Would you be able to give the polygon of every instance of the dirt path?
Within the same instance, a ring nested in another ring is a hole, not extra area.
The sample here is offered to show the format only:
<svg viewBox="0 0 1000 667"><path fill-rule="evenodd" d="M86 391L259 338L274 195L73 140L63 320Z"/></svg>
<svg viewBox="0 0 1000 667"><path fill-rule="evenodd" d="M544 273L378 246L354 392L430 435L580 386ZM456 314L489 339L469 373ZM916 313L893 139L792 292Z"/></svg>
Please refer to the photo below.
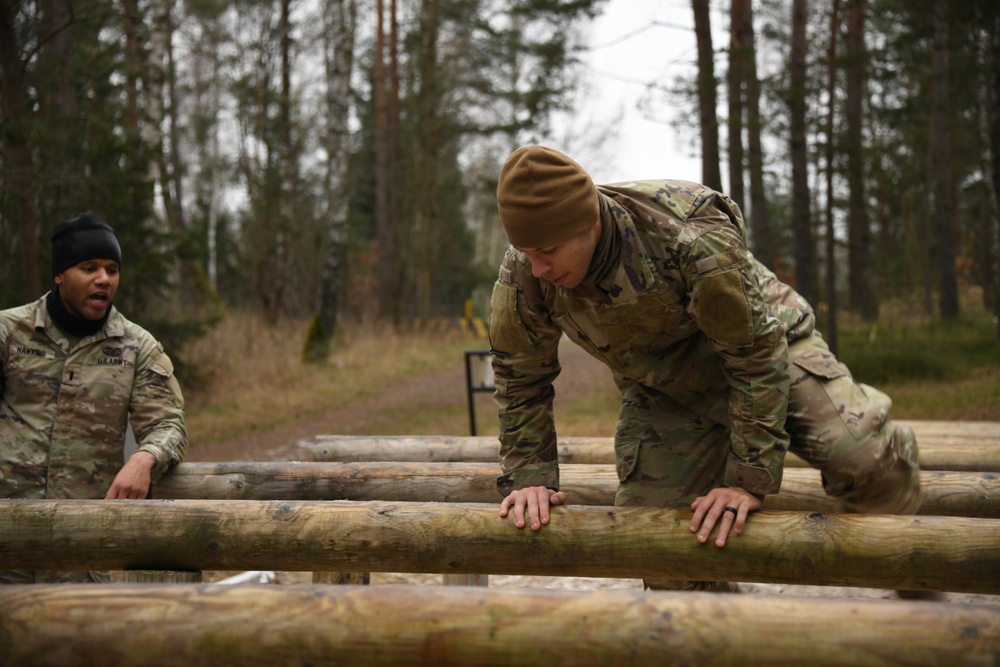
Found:
<svg viewBox="0 0 1000 667"><path fill-rule="evenodd" d="M453 368L390 386L372 398L354 405L324 412L264 431L258 431L230 440L196 444L190 448L184 460L192 462L302 460L303 456L299 442L324 434L356 435L385 433L383 425L396 420L393 412L405 406L408 411L431 410L466 404L465 373L461 360ZM557 395L562 399L570 399L587 391L588 382L594 375L608 372L580 348L572 344L565 344L559 349L563 370L556 382ZM448 434L443 433L435 435L467 435L463 433Z"/></svg>

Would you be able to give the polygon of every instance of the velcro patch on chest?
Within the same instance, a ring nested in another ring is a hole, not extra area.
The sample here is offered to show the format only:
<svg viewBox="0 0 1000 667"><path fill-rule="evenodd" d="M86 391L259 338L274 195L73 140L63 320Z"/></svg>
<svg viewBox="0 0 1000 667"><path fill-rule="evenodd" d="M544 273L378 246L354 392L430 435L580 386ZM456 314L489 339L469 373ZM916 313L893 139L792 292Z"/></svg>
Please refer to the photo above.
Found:
<svg viewBox="0 0 1000 667"><path fill-rule="evenodd" d="M743 281L737 268L705 276L696 283L693 294L695 315L701 329L713 340L724 345L738 347L752 344L753 340L751 309L743 288Z"/></svg>

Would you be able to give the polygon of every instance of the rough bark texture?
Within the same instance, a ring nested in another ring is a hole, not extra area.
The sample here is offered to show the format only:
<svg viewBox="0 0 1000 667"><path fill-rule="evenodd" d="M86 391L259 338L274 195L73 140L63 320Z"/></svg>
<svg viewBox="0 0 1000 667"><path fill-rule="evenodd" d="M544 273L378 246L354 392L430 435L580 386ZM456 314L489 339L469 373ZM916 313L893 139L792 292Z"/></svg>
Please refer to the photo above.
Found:
<svg viewBox="0 0 1000 667"><path fill-rule="evenodd" d="M765 606L756 596L625 591L580 592L396 586L331 588L318 586L116 586L114 596L101 587L81 585L36 585L0 589L0 638L4 639L0 665L48 665L99 664L107 666L187 666L303 664L316 665L544 665L773 665L990 665L1000 650L1000 611L991 607L925 602L825 600L792 597L769 600Z"/></svg>
<svg viewBox="0 0 1000 667"><path fill-rule="evenodd" d="M723 187L721 177L719 140L718 131L716 81L714 66L714 51L711 32L711 24L708 0L692 0L698 52L698 81L699 119L702 150L702 183L708 187L721 191Z"/></svg>
<svg viewBox="0 0 1000 667"><path fill-rule="evenodd" d="M451 574L540 574L570 576L787 583L1000 594L1000 520L933 516L900 516L760 511L724 549L698 543L689 530L691 510L573 505L553 508L552 522L540 531L517 530L511 517L499 519L496 504L199 500L109 502L101 500L11 500L0 503L0 569L111 569L242 570L428 572Z"/></svg>
<svg viewBox="0 0 1000 667"><path fill-rule="evenodd" d="M394 298L392 279L396 256L392 227L388 206L389 173L388 168L389 135L385 69L385 34L384 21L385 9L383 0L376 0L377 23L372 74L372 89L375 113L375 225L378 253L377 257L378 277L378 310L380 317L387 319L394 313L393 302Z"/></svg>
<svg viewBox="0 0 1000 667"><path fill-rule="evenodd" d="M955 203L950 110L949 99L952 94L949 88L949 39L947 0L934 0L934 31L932 61L932 100L930 142L931 161L930 170L934 185L933 192L933 212L935 235L934 250L937 260L939 303L939 313L943 319L956 319L959 314L957 275L955 264L956 253Z"/></svg>
<svg viewBox="0 0 1000 667"><path fill-rule="evenodd" d="M33 120L27 90L35 84L21 55L25 47L19 41L16 27L17 19L17 4L4 2L0 5L0 106L3 122L0 126L0 162L4 171L3 181L13 202L11 209L16 221L17 248L19 249L21 284L21 301L30 302L42 293L38 221L35 206L38 190L37 175L34 163L32 129Z"/></svg>
<svg viewBox="0 0 1000 667"><path fill-rule="evenodd" d="M774 244L770 227L770 211L764 173L764 159L762 139L762 131L763 121L760 110L760 85L756 65L755 32L754 33L752 0L747 0L745 7L747 14L741 35L744 40L745 58L743 64L745 95L744 106L747 134L747 165L750 178L750 211L748 225L752 250L757 259L771 269L775 269L775 255Z"/></svg>
<svg viewBox="0 0 1000 667"><path fill-rule="evenodd" d="M431 317L431 294L437 254L434 244L439 224L439 169L443 144L438 54L440 32L441 6L440 0L421 0L419 19L421 28L417 62L420 74L420 84L417 93L417 153L416 162L418 169L416 232L416 252L417 262L415 279L417 316L425 322Z"/></svg>
<svg viewBox="0 0 1000 667"><path fill-rule="evenodd" d="M851 306L858 311L865 322L872 322L878 319L879 305L874 283L874 273L872 269L872 237L869 212L866 204L864 144L863 139L863 112L866 84L865 10L868 0L847 0L846 6L847 46L847 88L845 111L847 125L846 152L848 157L847 176L849 188L848 233L849 263L849 286Z"/></svg>
<svg viewBox="0 0 1000 667"><path fill-rule="evenodd" d="M838 62L837 55L837 37L839 30L839 0L832 0L830 11L829 45L827 55L827 104L825 128L826 145L824 151L825 172L824 176L825 194L824 213L825 231L824 248L825 270L824 290L827 308L826 327L824 335L832 352L837 355L838 348L836 274L836 248L835 227L833 214L834 190L834 147L836 139L834 127L834 121L836 110L836 83Z"/></svg>
<svg viewBox="0 0 1000 667"><path fill-rule="evenodd" d="M317 436L313 441L300 443L309 457L316 462L372 462L377 461L416 462L498 462L499 446L495 436ZM917 430L921 469L934 470L1000 472L1000 429L991 433L941 435L930 431ZM572 464L615 463L612 437L566 437L558 438L559 462ZM787 454L785 467L805 467L805 462L794 454Z"/></svg>
<svg viewBox="0 0 1000 667"><path fill-rule="evenodd" d="M433 463L411 462L333 463L185 463L178 466L155 486L154 497L162 499L327 500L429 502L500 502L494 483L501 470L496 463ZM927 515L1000 518L1000 477L996 473L937 471L921 473L925 497L919 513ZM842 512L839 502L824 493L819 471L800 468L785 470L781 493L767 497L764 508L796 511ZM613 505L618 482L614 466L609 464L568 464L561 466L561 489L567 492L569 503L589 505Z"/></svg>
<svg viewBox="0 0 1000 667"><path fill-rule="evenodd" d="M746 14L745 7L750 0L731 0L731 16L729 55L729 65L727 73L728 139L729 194L740 207L747 208L744 179L743 114L743 97L742 88L744 77L744 62L747 56L742 34L745 30L744 21Z"/></svg>
<svg viewBox="0 0 1000 667"><path fill-rule="evenodd" d="M819 304L819 296L816 244L811 216L806 130L807 50L808 46L807 29L809 10L809 0L794 0L792 7L792 38L790 58L790 88L789 92L790 122L790 152L792 171L792 226L793 230L796 289L810 304Z"/></svg>
<svg viewBox="0 0 1000 667"><path fill-rule="evenodd" d="M348 216L349 136L350 98L356 18L356 6L353 0L332 0L325 5L324 58L326 77L326 144L328 165L326 176L326 201L328 226L317 308L313 325L306 340L304 357L307 361L320 362L326 360L338 322L341 292L343 288L349 232Z"/></svg>

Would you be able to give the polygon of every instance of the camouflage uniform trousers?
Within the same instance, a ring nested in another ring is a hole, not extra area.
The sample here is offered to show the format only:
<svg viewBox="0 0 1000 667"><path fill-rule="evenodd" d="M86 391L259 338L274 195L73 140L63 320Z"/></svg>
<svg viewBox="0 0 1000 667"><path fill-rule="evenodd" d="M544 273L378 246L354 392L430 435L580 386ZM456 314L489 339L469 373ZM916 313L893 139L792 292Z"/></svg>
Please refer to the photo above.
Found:
<svg viewBox="0 0 1000 667"><path fill-rule="evenodd" d="M839 499L845 512L914 514L921 503L917 443L910 428L887 419L892 400L879 390L854 381L845 365L837 361L821 337L811 336L789 343L790 391L786 423L791 450L821 472L825 493ZM634 384L624 390L615 439L619 483L615 505L663 507L687 507L696 498L722 485L729 449L728 396L723 396L703 414L693 414L659 393ZM727 591L733 588L725 582L672 581L646 581L648 588Z"/></svg>

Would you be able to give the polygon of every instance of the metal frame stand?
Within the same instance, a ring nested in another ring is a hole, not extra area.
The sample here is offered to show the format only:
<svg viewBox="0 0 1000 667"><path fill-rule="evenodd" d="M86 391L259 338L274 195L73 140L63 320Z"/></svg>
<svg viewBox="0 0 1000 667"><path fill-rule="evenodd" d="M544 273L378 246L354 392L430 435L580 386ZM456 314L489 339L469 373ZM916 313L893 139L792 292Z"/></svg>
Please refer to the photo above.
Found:
<svg viewBox="0 0 1000 667"><path fill-rule="evenodd" d="M470 435L477 435L475 412L474 394L480 392L495 392L495 384L492 371L492 360L490 350L465 350L465 364L467 391L467 397L470 425Z"/></svg>

